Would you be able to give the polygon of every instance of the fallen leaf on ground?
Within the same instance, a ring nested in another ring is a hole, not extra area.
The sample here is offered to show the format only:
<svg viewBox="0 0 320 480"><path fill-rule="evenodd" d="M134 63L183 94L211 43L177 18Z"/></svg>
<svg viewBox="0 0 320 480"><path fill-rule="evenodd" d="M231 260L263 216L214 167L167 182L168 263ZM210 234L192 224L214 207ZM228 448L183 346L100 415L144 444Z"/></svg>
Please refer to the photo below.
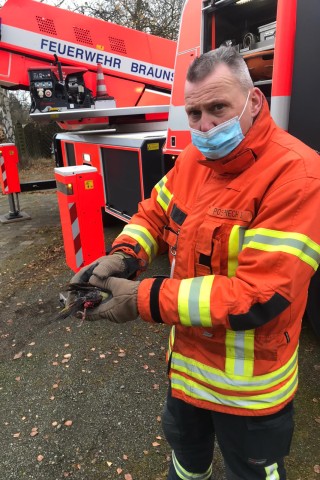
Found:
<svg viewBox="0 0 320 480"><path fill-rule="evenodd" d="M314 465L314 472L316 473L320 473L320 465Z"/></svg>
<svg viewBox="0 0 320 480"><path fill-rule="evenodd" d="M155 447L160 446L160 443L156 442L153 442L152 445L153 446Z"/></svg>
<svg viewBox="0 0 320 480"><path fill-rule="evenodd" d="M19 438L21 434L22 433L18 432L14 434L13 435L14 438Z"/></svg>
<svg viewBox="0 0 320 480"><path fill-rule="evenodd" d="M38 433L38 427L33 427L31 431L30 436L33 437L37 435L38 435L39 431Z"/></svg>
<svg viewBox="0 0 320 480"><path fill-rule="evenodd" d="M133 479L131 475L132 474L127 473L129 474L125 474L125 480L133 480Z"/></svg>
<svg viewBox="0 0 320 480"><path fill-rule="evenodd" d="M38 455L37 458L38 463L39 462L43 461L44 457L43 455Z"/></svg>
<svg viewBox="0 0 320 480"><path fill-rule="evenodd" d="M13 359L15 360L16 359L20 359L22 356L23 355L23 351L22 351L18 352L18 353L14 355Z"/></svg>
<svg viewBox="0 0 320 480"><path fill-rule="evenodd" d="M72 420L68 420L64 422L64 425L67 426L72 426L73 423Z"/></svg>
<svg viewBox="0 0 320 480"><path fill-rule="evenodd" d="M117 468L117 470L116 470L118 474L121 474L122 473L122 469L121 468Z"/></svg>

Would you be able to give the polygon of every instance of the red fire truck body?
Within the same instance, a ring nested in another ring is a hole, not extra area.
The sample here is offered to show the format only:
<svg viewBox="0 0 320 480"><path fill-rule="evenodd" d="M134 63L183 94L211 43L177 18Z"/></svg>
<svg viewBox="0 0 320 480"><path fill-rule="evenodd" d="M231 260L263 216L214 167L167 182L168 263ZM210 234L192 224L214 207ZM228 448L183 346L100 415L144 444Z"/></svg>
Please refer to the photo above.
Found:
<svg viewBox="0 0 320 480"><path fill-rule="evenodd" d="M319 95L315 95L319 83L320 67L316 60L320 38L317 20L320 7L318 0L186 0L182 13L178 43L68 11L31 0L8 0L1 9L0 72L0 85L9 88L30 88L33 99L33 118L40 122L55 121L69 133L58 134L55 139L56 162L60 166L90 164L96 167L103 177L106 211L126 221L136 211L138 202L149 195L152 185L172 166L177 155L191 140L184 109L183 88L186 70L195 56L223 44L233 44L246 59L256 86L261 88L269 101L272 115L278 124L316 149L320 150L318 129ZM97 95L97 79L98 63L103 70L107 101L102 101Z"/></svg>

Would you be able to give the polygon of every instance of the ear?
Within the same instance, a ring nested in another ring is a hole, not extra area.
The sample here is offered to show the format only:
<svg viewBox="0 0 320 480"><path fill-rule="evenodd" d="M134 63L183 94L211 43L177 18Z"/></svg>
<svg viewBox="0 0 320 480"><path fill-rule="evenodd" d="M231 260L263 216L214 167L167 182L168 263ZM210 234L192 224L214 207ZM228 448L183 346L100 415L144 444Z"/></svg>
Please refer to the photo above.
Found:
<svg viewBox="0 0 320 480"><path fill-rule="evenodd" d="M260 89L256 87L254 87L252 91L251 102L251 112L252 118L255 118L261 110L263 101L263 95Z"/></svg>

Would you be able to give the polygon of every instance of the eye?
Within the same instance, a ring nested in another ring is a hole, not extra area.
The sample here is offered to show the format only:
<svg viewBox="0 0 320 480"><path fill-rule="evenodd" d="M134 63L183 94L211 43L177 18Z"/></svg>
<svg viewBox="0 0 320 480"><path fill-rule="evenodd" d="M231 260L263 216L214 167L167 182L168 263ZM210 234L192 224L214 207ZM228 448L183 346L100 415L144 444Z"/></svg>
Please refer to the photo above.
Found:
<svg viewBox="0 0 320 480"><path fill-rule="evenodd" d="M187 114L190 119L199 119L201 116L201 112L198 110L187 110Z"/></svg>
<svg viewBox="0 0 320 480"><path fill-rule="evenodd" d="M217 103L213 105L212 105L210 109L211 112L216 113L220 113L225 109L226 105L222 103Z"/></svg>

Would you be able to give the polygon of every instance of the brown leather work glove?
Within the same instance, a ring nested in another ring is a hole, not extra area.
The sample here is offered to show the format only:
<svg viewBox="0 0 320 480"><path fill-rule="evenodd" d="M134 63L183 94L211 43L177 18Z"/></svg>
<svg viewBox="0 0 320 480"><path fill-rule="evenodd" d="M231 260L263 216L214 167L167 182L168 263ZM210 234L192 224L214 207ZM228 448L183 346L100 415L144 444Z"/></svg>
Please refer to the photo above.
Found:
<svg viewBox="0 0 320 480"><path fill-rule="evenodd" d="M112 298L102 303L97 307L87 311L86 319L90 321L105 319L115 323L125 323L136 319L139 315L137 305L137 295L139 284L140 282L124 279L112 277L109 277L103 284L102 288L111 292ZM91 283L95 285L94 277Z"/></svg>
<svg viewBox="0 0 320 480"><path fill-rule="evenodd" d="M92 283L91 280L94 279L94 285L99 288L103 288L102 285L108 277L112 276L119 277L128 278L134 274L139 268L139 261L135 258L120 252L115 252L114 254L107 256L103 256L78 271L71 279L70 284L81 284ZM70 292L67 297L66 304L67 307L76 300L76 293Z"/></svg>

